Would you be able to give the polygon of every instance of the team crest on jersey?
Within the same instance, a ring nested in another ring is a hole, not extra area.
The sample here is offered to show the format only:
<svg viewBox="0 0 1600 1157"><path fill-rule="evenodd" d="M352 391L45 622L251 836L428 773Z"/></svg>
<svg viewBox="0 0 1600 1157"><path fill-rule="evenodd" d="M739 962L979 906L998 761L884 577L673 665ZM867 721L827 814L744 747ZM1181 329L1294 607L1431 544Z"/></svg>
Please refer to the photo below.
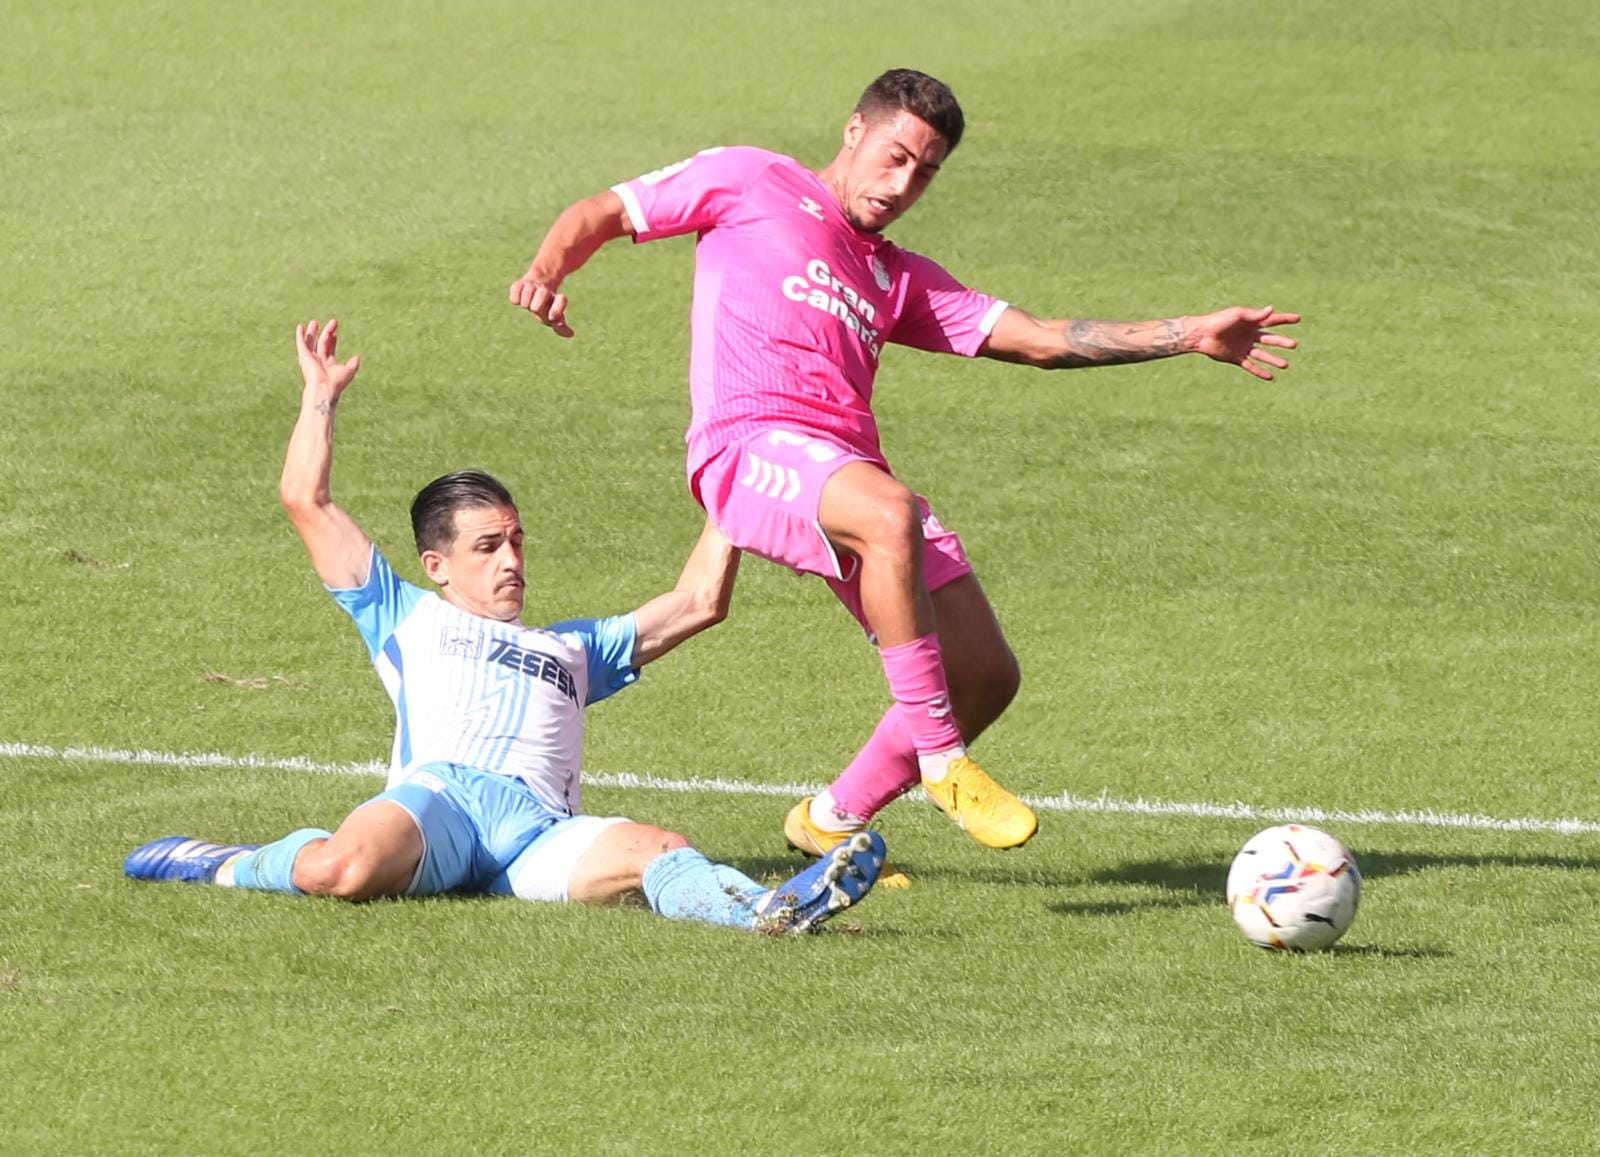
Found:
<svg viewBox="0 0 1600 1157"><path fill-rule="evenodd" d="M458 634L447 626L441 631L439 649L441 655L470 659L479 658L482 641L479 636Z"/></svg>
<svg viewBox="0 0 1600 1157"><path fill-rule="evenodd" d="M871 265L874 279L880 290L886 292L890 290L891 280L887 268L879 257L874 255L871 260Z"/></svg>

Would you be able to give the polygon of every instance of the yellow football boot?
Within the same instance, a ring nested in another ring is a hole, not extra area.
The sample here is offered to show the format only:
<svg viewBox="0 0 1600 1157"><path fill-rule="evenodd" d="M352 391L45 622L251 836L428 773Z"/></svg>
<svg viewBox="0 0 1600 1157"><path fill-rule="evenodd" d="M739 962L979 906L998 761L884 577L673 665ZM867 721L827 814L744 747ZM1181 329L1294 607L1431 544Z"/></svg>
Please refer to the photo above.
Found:
<svg viewBox="0 0 1600 1157"><path fill-rule="evenodd" d="M806 797L789 810L784 823L784 834L789 846L808 856L817 857L824 855L855 833L850 831L840 832L826 831L816 826L808 816L813 797ZM911 878L889 862L885 862L877 878L877 886L882 888L905 889L911 886Z"/></svg>
<svg viewBox="0 0 1600 1157"><path fill-rule="evenodd" d="M1012 794L997 783L968 756L963 755L952 760L944 778L936 782L923 779L923 789L930 800L974 840L985 846L998 849L1018 847L1026 843L1037 832L1038 822L1035 813Z"/></svg>

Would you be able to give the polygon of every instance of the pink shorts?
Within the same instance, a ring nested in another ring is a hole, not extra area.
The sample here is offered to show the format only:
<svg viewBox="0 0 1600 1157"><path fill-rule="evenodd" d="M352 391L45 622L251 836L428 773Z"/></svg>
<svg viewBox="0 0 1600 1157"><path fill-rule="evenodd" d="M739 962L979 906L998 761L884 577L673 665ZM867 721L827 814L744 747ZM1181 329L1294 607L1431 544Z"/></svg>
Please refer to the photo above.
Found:
<svg viewBox="0 0 1600 1157"><path fill-rule="evenodd" d="M889 473L886 462L866 456L819 435L774 428L729 444L702 467L692 484L697 499L734 546L799 572L821 575L843 604L870 635L860 599L858 560L851 552L837 550L822 531L818 520L822 488L835 471L852 461L865 461ZM957 535L944 527L919 494L924 540L924 578L930 592L973 572Z"/></svg>

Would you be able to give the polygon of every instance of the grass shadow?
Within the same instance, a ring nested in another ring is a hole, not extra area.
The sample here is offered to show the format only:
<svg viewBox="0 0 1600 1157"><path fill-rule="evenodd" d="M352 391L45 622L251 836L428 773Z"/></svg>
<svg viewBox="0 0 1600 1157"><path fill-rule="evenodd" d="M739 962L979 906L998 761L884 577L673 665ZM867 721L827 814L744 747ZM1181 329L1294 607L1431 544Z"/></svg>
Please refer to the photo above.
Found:
<svg viewBox="0 0 1600 1157"><path fill-rule="evenodd" d="M916 884L943 882L1014 887L1058 889L1081 886L1091 881L1085 873L1046 871L1031 867L1025 858L1010 860L1009 865L993 863L982 866L942 866L936 863L900 859L891 850L889 860L907 873ZM732 866L759 881L794 875L815 861L793 852L790 856L741 857L728 860Z"/></svg>
<svg viewBox="0 0 1600 1157"><path fill-rule="evenodd" d="M1056 915L1068 917L1121 916L1156 908L1207 907L1219 906L1220 901L1217 897L1194 893L1178 893L1128 900L1068 901L1056 901L1045 905L1046 910Z"/></svg>
<svg viewBox="0 0 1600 1157"><path fill-rule="evenodd" d="M1600 869L1600 856L1490 853L1482 854L1434 853L1366 849L1355 854L1365 881L1452 867L1474 869L1490 867L1546 869L1589 872ZM1159 860L1132 861L1085 876L1085 882L1153 886L1180 893L1197 891L1220 895L1224 890L1230 862L1206 862Z"/></svg>
<svg viewBox="0 0 1600 1157"><path fill-rule="evenodd" d="M1454 954L1436 948L1418 947L1403 948L1371 944L1358 944L1339 942L1324 951L1336 956L1352 956L1373 957L1385 959L1450 959Z"/></svg>
<svg viewBox="0 0 1600 1157"><path fill-rule="evenodd" d="M1088 874L1077 883L1127 887L1140 892L1128 898L1054 902L1046 905L1048 912L1064 917L1123 916L1154 908L1184 908L1222 904L1229 862L1211 861L1138 860ZM1600 856L1502 853L1434 853L1369 849L1357 853L1363 876L1368 881L1452 868L1471 870L1497 868L1592 872L1600 867ZM1375 944L1339 943L1328 950L1337 955L1374 957L1384 959L1443 959L1452 955L1442 950L1420 946L1404 947Z"/></svg>
<svg viewBox="0 0 1600 1157"><path fill-rule="evenodd" d="M1500 854L1434 854L1400 851L1365 850L1355 853L1364 878L1373 879L1388 876L1404 875L1441 868L1459 867L1472 869L1490 867L1550 869L1556 870L1592 872L1600 868L1600 855Z"/></svg>

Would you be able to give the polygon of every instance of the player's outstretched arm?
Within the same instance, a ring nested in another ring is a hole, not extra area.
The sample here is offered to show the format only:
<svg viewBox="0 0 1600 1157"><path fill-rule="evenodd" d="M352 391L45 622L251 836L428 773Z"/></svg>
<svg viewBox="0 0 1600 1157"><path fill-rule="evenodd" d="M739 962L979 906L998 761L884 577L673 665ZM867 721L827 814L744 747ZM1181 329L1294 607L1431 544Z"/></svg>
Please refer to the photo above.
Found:
<svg viewBox="0 0 1600 1157"><path fill-rule="evenodd" d="M1014 307L1005 310L980 353L990 358L1052 369L1124 364L1195 353L1238 366L1262 380L1273 380L1273 369L1286 369L1289 362L1266 347L1294 349L1296 340L1271 331L1273 327L1298 323L1301 315L1277 311L1272 306L1260 308L1235 307L1208 314L1136 322L1068 319L1042 320Z"/></svg>
<svg viewBox="0 0 1600 1157"><path fill-rule="evenodd" d="M512 304L526 310L561 337L570 339L575 333L565 319L568 299L559 289L567 276L576 271L605 243L631 233L633 228L621 198L614 191L608 190L572 204L559 215L545 236L526 274L510 285L509 297Z"/></svg>
<svg viewBox="0 0 1600 1157"><path fill-rule="evenodd" d="M337 321L330 319L324 328L315 320L296 327L297 354L304 384L299 417L290 438L280 485L280 501L308 550L315 571L325 584L338 590L358 587L367 582L371 542L351 517L331 500L329 484L335 411L341 395L357 375L360 362L359 354L342 363L336 358Z"/></svg>
<svg viewBox="0 0 1600 1157"><path fill-rule="evenodd" d="M648 601L635 612L636 638L632 662L636 669L659 658L691 636L724 620L728 613L741 555L708 518L675 588Z"/></svg>

